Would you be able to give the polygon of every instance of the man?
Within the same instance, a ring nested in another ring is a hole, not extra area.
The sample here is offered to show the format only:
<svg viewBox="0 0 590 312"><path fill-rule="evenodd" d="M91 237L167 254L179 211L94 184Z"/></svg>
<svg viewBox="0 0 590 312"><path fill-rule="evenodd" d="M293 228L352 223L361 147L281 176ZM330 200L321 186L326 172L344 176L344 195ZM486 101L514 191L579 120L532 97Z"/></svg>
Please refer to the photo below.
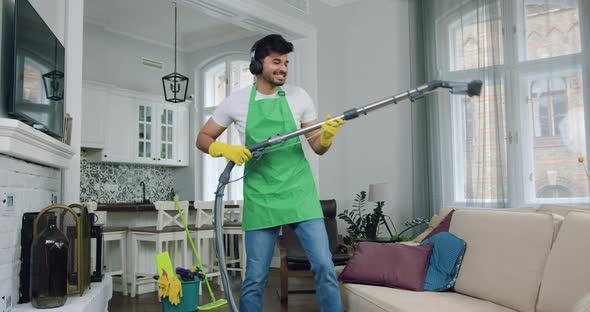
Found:
<svg viewBox="0 0 590 312"><path fill-rule="evenodd" d="M258 40L252 48L250 70L257 78L252 87L236 91L222 102L198 134L196 147L214 157L223 157L240 165L246 162L244 178L244 208L242 226L245 232L247 262L245 279L241 289L240 311L262 311L262 295L277 238L282 225L291 225L303 246L311 264L321 311L342 311L342 305L320 204L312 174L297 137L267 149L267 153L260 158L247 162L253 155L243 146L230 145L215 141L233 121L246 147L262 141L276 134L285 134L318 123L312 100L303 89L285 84L288 71L288 53L293 52L293 45L277 33ZM324 154L329 148L343 120L339 119L324 124L321 129L306 134L309 144L318 155Z"/></svg>

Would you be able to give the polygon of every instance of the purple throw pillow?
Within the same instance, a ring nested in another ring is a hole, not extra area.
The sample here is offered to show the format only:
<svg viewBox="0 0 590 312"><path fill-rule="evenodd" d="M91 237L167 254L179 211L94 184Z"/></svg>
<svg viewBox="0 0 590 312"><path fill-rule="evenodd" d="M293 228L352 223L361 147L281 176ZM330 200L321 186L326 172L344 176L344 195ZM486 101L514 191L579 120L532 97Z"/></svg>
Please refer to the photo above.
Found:
<svg viewBox="0 0 590 312"><path fill-rule="evenodd" d="M452 218L452 216L455 210L451 210L440 223L440 224L431 231L423 240L423 241L439 233L444 232L449 232L450 225Z"/></svg>
<svg viewBox="0 0 590 312"><path fill-rule="evenodd" d="M419 246L410 246L397 243L387 243L361 242L339 278L343 282L357 283L375 285L417 291L423 291L425 279L433 244L427 244Z"/></svg>

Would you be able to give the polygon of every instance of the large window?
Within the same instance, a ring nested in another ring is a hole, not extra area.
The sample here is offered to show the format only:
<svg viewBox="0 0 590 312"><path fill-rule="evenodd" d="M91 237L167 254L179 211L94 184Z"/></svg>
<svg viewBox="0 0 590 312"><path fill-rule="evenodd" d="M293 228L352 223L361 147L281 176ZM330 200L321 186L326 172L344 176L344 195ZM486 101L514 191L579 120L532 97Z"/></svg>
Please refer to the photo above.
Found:
<svg viewBox="0 0 590 312"><path fill-rule="evenodd" d="M448 159L452 162L453 186L447 190L456 204L471 200L498 201L499 190L503 189L510 205L553 202L588 202L589 184L583 168L577 161L577 157L586 155L585 122L586 96L583 91L588 72L585 70L587 59L582 26L580 0L554 0L482 1L474 0L462 5L439 19L436 24L438 43L445 50L437 53L437 64L443 79L464 81L484 77L484 86L481 97L472 99L449 97L450 111L441 113L450 115L452 146ZM505 156L504 163L496 160Z"/></svg>
<svg viewBox="0 0 590 312"><path fill-rule="evenodd" d="M225 57L213 62L204 68L202 76L202 91L203 96L199 111L201 126L210 118L216 108L228 95L237 90L252 84L254 78L249 71L249 60L247 58ZM203 200L214 200L219 176L227 164L224 158L213 158L208 155L203 155L202 165L201 169L202 175L201 187ZM240 142L240 136L232 124L217 140L229 144L244 145L244 142ZM240 180L229 184L226 190L226 199L235 200L239 200L243 199L242 189L243 185L242 180ZM239 179L243 174L243 166L236 166L232 171L231 180Z"/></svg>

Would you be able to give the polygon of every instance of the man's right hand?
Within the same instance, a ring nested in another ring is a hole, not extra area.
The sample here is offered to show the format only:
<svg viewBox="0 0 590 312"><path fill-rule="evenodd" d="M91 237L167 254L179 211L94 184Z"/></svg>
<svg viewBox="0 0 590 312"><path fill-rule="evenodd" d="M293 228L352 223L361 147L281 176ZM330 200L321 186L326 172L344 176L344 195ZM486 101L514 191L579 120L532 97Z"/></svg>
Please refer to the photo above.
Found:
<svg viewBox="0 0 590 312"><path fill-rule="evenodd" d="M220 142L216 142L211 143L209 147L208 152L212 157L218 157L222 156L240 166L246 161L252 158L252 154L246 147L242 146L234 145L230 145Z"/></svg>

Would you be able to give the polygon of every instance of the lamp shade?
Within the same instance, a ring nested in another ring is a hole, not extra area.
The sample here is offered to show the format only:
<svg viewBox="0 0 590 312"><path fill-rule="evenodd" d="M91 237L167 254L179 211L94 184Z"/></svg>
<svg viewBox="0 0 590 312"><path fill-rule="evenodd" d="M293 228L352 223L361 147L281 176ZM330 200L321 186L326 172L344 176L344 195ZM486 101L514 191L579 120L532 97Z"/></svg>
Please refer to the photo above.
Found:
<svg viewBox="0 0 590 312"><path fill-rule="evenodd" d="M186 98L189 78L178 73L174 72L162 78L163 87L166 101L175 103L184 102Z"/></svg>
<svg viewBox="0 0 590 312"><path fill-rule="evenodd" d="M383 202L391 199L391 195L389 189L389 183L385 182L384 183L370 184L369 187L368 201L371 202Z"/></svg>

